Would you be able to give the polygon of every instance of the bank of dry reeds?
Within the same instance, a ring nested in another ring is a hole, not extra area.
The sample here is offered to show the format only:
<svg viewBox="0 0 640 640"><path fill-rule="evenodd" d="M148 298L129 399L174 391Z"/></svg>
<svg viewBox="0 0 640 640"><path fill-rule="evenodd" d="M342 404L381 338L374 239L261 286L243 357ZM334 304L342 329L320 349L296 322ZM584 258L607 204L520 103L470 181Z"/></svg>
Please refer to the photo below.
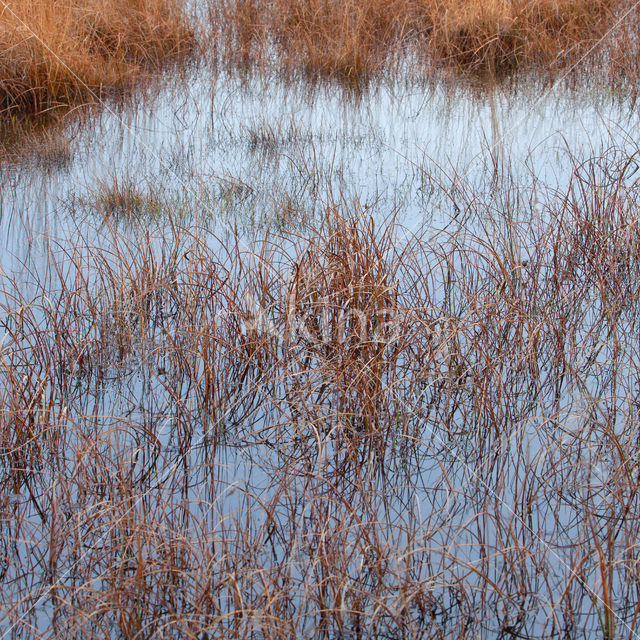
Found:
<svg viewBox="0 0 640 640"><path fill-rule="evenodd" d="M611 46L636 19L636 11L627 16L622 26L605 36L627 8L627 4L619 0L588 1L584 0L370 0L363 2L352 0L273 0L267 4L254 0L220 0L212 3L212 21L217 30L219 51L233 62L251 66L272 62L274 57L287 69L317 74L356 78L392 66L409 55L412 67L448 63L466 70L500 73L510 69L532 66L553 70L566 67L588 53L601 38L606 39L596 53L612 50Z"/></svg>
<svg viewBox="0 0 640 640"><path fill-rule="evenodd" d="M253 0L213 0L210 5L212 46L217 57L246 68L261 68L272 65L313 76L333 76L355 80L404 64L404 70L421 75L435 64L474 71L498 74L527 66L554 72L586 59L608 65L614 81L637 77L637 14L622 0L591 2L584 0L402 0L357 2L353 0L274 0L264 3ZM7 0L0 5L0 112L35 113L94 100L95 95L132 84L149 70L188 54L194 47L194 21L186 18L182 5L172 0L76 1L60 5L49 0Z"/></svg>
<svg viewBox="0 0 640 640"><path fill-rule="evenodd" d="M194 48L194 32L184 13L182 5L171 0L135 0L127 2L121 0L53 2L49 0L6 0L0 4L0 112L14 111L22 113L39 113L56 107L74 105L86 101L94 102L96 95L132 84L142 74L167 62L187 55Z"/></svg>

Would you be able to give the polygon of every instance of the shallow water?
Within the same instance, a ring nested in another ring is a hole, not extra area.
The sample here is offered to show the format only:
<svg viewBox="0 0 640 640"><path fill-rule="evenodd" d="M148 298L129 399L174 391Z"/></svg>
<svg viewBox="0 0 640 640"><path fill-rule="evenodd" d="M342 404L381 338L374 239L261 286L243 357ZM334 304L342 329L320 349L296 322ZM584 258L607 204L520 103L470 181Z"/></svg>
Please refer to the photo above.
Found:
<svg viewBox="0 0 640 640"><path fill-rule="evenodd" d="M280 208L308 212L339 195L374 207L381 218L398 209L409 228L445 224L455 210L456 189L490 200L506 185L524 191L543 203L545 189L566 189L575 164L614 148L623 154L635 152L640 118L632 102L597 90L528 87L470 91L444 82L429 85L392 80L354 94L337 85L311 85L275 76L240 79L199 70L182 80L170 80L130 107L106 106L101 113L62 137L62 166L36 155L8 161L2 176L0 234L3 244L0 268L8 272L28 260L42 233L55 237L75 232L77 221L70 222L68 202L88 199L103 187L133 185L187 202L188 218L211 217L223 226L236 221L250 228L278 219Z"/></svg>
<svg viewBox="0 0 640 640"><path fill-rule="evenodd" d="M599 632L603 588L595 561L581 558L587 535L608 540L613 557L627 511L636 507L633 488L622 482L619 452L603 445L614 432L628 445L634 435L636 355L632 309L619 322L630 322L627 338L608 346L597 300L577 298L584 325L575 329L580 379L566 381L551 362L540 361L537 385L508 367L487 380L496 396L490 415L476 403L478 389L463 375L447 373L450 345L443 345L438 367L398 383L399 406L410 422L380 448L354 416L348 425L338 409L342 389L325 391L324 373L303 359L285 375L221 355L233 397L220 407L203 403L204 355L193 348L170 293L149 302L156 326L144 327L120 350L119 319L138 327L134 308L111 309L105 298L105 328L96 328L94 316L77 309L68 337L109 335L113 344L88 343L86 372L79 355L69 376L64 357L45 361L48 326L58 281L78 283L74 273L85 271L92 286L100 281L90 260L70 259L60 275L51 274L46 249L54 241L56 256L104 254L114 268L135 263L139 226L122 221L123 254L108 253L118 244L94 207L95 194L114 184L141 186L184 208L179 217L149 220L151 243L163 257L181 242L171 223L193 230L224 267L225 233L238 224L247 248L264 227L290 224L281 214L282 203L297 216L311 216L338 196L371 208L381 220L394 211L409 230L443 228L471 193L498 217L502 200L523 193L523 217L545 214L546 197L567 189L576 163L614 148L620 158L635 152L640 117L625 100L584 91L522 89L480 94L439 83L429 86L391 81L354 96L333 85L311 87L276 77L245 79L210 76L202 69L183 82L171 81L128 111L106 108L72 135L63 164L9 158L3 174L0 266L24 293L42 286L31 319L45 338L30 343L28 330L13 331L25 339L2 345L21 354L20 367L46 373L24 384L26 407L52 393L51 425L65 436L64 456L38 464L21 458L29 447L6 453L5 482L12 487L1 507L5 545L3 600L48 637L57 602L48 589L56 581L99 608L101 593L126 591L138 566L124 543L132 527L149 527L147 546L138 555L161 563L176 544L193 620L199 620L199 588L212 580L212 610L223 619L240 608L238 594L256 610L273 596L263 576L274 576L285 593L279 614L302 637L312 637L323 607L343 610L344 629L336 622L324 637L390 637L406 617L414 620L403 638L465 632L469 615L478 614L481 638L509 637L510 629L534 637ZM636 560L631 546L623 549L612 579L623 631L633 620L633 579L623 574ZM78 572L77 546L52 557L54 523L63 536L79 535L87 573ZM434 286L433 311L446 307L445 273L427 273L428 263L419 263ZM485 354L475 352L471 330L458 339L475 367L469 372L482 380ZM189 239L177 258L187 292L203 284L188 267ZM263 637L246 616L228 637ZM102 613L114 638L124 626L107 604ZM217 298L212 294L199 319L218 319ZM151 626L171 609L144 610L140 615ZM510 326L498 313L496 336L509 336ZM296 379L309 377L304 398L294 395ZM304 601L317 584L327 601ZM111 549L106 542L116 522L122 526ZM357 605L366 613L364 622L349 616ZM282 248L283 273L294 249ZM465 318L469 310L451 308L451 318ZM464 258L454 256L451 262L464 273ZM21 464L26 468L24 483L14 479ZM625 175L630 184L637 178L633 165ZM337 575L347 577L326 595ZM222 547L239 563L231 568ZM58 377L77 386L56 387ZM18 312L6 324L23 322ZM565 588L576 601L564 602ZM184 337L186 354L176 347Z"/></svg>

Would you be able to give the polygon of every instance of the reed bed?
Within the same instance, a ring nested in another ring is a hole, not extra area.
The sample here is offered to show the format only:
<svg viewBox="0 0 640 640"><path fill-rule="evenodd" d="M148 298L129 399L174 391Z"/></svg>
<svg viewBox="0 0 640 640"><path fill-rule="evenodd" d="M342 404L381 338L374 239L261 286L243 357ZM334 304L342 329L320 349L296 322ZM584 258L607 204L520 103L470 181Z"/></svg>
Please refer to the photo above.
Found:
<svg viewBox="0 0 640 640"><path fill-rule="evenodd" d="M612 163L578 166L568 191L550 196L542 214L521 198L499 209L456 195L461 213L443 232L408 232L395 216L376 220L360 203L337 198L323 202L323 214L282 230L270 229L250 243L233 233L218 237L208 227L174 221L141 223L136 209L126 229L105 212L99 247L82 234L49 246L46 265L24 283L3 275L0 362L1 527L0 616L4 637L241 638L633 637L638 629L638 352L638 304L640 252L637 185L629 180L633 161L611 173Z"/></svg>
<svg viewBox="0 0 640 640"><path fill-rule="evenodd" d="M607 59L620 75L636 56L637 11L623 0L483 0L368 0L364 3L353 0L274 0L266 4L255 0L215 0L211 5L211 17L216 36L216 54L235 65L264 67L274 62L290 71L301 71L305 74L355 79L402 65L403 72L414 74L442 64L469 71L496 74L523 67L536 67L548 73L569 67L586 56L593 61L594 46L600 62Z"/></svg>
<svg viewBox="0 0 640 640"><path fill-rule="evenodd" d="M136 0L129 2L118 0L57 3L45 0L5 0L0 6L0 113L6 118L8 112L19 114L46 112L56 108L96 101L96 97L130 86L142 76L168 62L184 58L194 50L195 33L182 5L170 0Z"/></svg>

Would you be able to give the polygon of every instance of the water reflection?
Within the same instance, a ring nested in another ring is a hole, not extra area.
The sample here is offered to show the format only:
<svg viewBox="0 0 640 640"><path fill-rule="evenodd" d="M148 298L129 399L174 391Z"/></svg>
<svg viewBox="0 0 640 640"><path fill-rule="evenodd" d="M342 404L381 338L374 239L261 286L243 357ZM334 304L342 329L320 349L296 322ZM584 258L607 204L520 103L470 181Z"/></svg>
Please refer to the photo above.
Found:
<svg viewBox="0 0 640 640"><path fill-rule="evenodd" d="M521 189L532 190L532 183L562 189L567 187L575 161L597 155L608 148L635 150L633 134L639 123L630 105L596 92L539 87L499 88L480 95L444 83L427 85L396 80L369 87L364 95L345 94L329 84L296 83L277 75L241 78L210 74L201 68L182 80L171 79L133 105L110 105L99 114L64 132L52 131L31 156L10 159L3 175L2 204L3 270L23 263L28 247L23 238L45 234L62 235L69 227L67 201L87 199L111 182L128 183L163 191L169 199L189 200L192 209L223 221L238 220L251 227L273 220L279 209L312 213L319 202L331 201L330 192L377 206L383 215L399 208L411 229L431 218L436 226L448 219L456 203L449 196L461 187L484 199L500 189L500 181L516 181Z"/></svg>
<svg viewBox="0 0 640 640"><path fill-rule="evenodd" d="M2 376L1 629L11 635L153 637L509 637L579 636L615 627L625 633L636 625L637 458L637 188L633 161L635 116L624 104L603 104L578 94L496 93L484 99L442 86L385 83L346 101L331 86L305 87L277 77L236 79L199 74L115 115L106 110L71 136L72 160L61 168L15 161L6 168L2 198L3 255ZM613 146L598 162L578 162Z"/></svg>

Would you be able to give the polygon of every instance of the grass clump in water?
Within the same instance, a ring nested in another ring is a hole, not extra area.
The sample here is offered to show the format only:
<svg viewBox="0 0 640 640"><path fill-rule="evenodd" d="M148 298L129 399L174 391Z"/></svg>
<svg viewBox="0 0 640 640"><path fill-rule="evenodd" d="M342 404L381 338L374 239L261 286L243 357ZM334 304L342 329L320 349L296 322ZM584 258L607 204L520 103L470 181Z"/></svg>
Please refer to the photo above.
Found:
<svg viewBox="0 0 640 640"><path fill-rule="evenodd" d="M114 0L59 3L48 0L10 0L2 3L0 25L0 110L24 113L39 113L55 108L93 100L105 91L127 87L146 72L173 60L185 57L195 46L195 32L188 22L181 3L170 0Z"/></svg>
<svg viewBox="0 0 640 640"><path fill-rule="evenodd" d="M99 212L106 218L128 219L146 217L156 217L162 214L165 204L161 195L154 189L146 189L138 187L133 181L125 180L122 184L115 179L112 184L102 184L96 191L91 199L85 203L88 207Z"/></svg>

